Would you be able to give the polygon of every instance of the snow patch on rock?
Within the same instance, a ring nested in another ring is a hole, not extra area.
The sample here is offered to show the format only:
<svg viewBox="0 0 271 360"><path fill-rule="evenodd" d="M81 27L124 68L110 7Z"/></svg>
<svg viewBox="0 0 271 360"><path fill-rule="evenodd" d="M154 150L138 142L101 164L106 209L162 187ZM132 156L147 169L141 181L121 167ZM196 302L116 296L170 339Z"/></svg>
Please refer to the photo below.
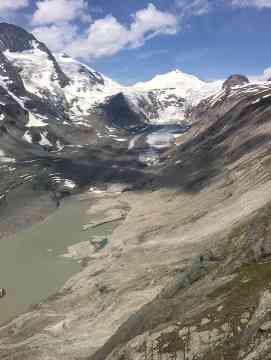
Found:
<svg viewBox="0 0 271 360"><path fill-rule="evenodd" d="M15 159L10 157L7 157L4 151L0 149L0 163L14 163L15 161Z"/></svg>
<svg viewBox="0 0 271 360"><path fill-rule="evenodd" d="M30 128L31 127L44 127L48 125L48 124L44 122L41 118L41 117L38 116L33 114L34 113L29 112L29 120L26 126L26 127Z"/></svg>

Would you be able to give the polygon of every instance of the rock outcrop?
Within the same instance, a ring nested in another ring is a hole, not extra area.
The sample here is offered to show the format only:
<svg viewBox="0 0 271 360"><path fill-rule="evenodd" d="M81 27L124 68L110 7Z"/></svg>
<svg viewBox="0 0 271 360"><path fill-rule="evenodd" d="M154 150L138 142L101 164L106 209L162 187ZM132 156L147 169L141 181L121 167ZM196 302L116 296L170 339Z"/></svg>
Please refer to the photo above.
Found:
<svg viewBox="0 0 271 360"><path fill-rule="evenodd" d="M248 84L249 83L249 79L246 76L238 74L234 74L236 75L231 75L223 84L222 88L228 91L233 87L240 85Z"/></svg>

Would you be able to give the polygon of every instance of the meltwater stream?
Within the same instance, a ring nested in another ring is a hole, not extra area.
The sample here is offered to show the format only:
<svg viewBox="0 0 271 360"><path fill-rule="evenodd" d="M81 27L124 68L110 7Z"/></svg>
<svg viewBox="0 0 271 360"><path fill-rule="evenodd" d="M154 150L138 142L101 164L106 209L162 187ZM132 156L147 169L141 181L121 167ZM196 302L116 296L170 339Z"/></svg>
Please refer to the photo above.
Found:
<svg viewBox="0 0 271 360"><path fill-rule="evenodd" d="M92 204L88 201L79 201L77 196L66 199L59 208L44 221L35 225L28 229L10 237L1 239L0 244L0 287L7 289L7 294L4 298L0 299L0 324L1 324L26 311L33 305L38 303L52 295L73 275L81 270L81 266L74 260L61 257L62 254L66 253L67 247L79 242L89 240L94 236L105 236L112 232L114 225L101 226L89 231L82 231L82 225L89 222L90 218L86 215L86 211Z"/></svg>

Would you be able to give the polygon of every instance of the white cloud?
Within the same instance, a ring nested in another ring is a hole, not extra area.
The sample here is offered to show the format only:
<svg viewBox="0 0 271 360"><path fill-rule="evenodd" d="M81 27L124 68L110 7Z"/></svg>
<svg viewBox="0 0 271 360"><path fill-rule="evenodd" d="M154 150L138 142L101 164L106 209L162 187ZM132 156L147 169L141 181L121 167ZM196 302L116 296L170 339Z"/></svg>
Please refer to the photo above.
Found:
<svg viewBox="0 0 271 360"><path fill-rule="evenodd" d="M210 12L212 5L211 7L211 2L208 0L176 0L176 5L181 11L181 16L201 16Z"/></svg>
<svg viewBox="0 0 271 360"><path fill-rule="evenodd" d="M66 23L62 23L60 24L55 24L46 26L36 27L32 32L35 37L43 42L48 46L51 51L56 52L60 52L67 47L70 43L76 39L77 31L77 26Z"/></svg>
<svg viewBox="0 0 271 360"><path fill-rule="evenodd" d="M74 56L84 58L98 58L104 56L110 56L115 54L124 48L133 48L141 46L149 39L158 35L159 34L164 34L171 35L176 34L178 27L178 22L176 17L171 13L158 10L153 4L149 4L148 7L137 12L132 17L132 23L128 26L123 25L114 17L110 15L96 21L89 26L86 36L77 39L67 48L67 52Z"/></svg>
<svg viewBox="0 0 271 360"><path fill-rule="evenodd" d="M0 10L3 11L15 11L22 8L26 7L29 5L29 1L27 0L0 0Z"/></svg>
<svg viewBox="0 0 271 360"><path fill-rule="evenodd" d="M267 8L271 8L271 0L231 0L232 5L238 7L255 7L260 9Z"/></svg>
<svg viewBox="0 0 271 360"><path fill-rule="evenodd" d="M144 43L146 39L157 35L158 34L164 34L171 35L176 34L177 30L177 18L172 14L168 12L163 12L158 10L153 4L149 4L148 7L137 12L133 17L133 22L131 25L129 33L129 40L130 44L134 47L140 46Z"/></svg>
<svg viewBox="0 0 271 360"><path fill-rule="evenodd" d="M271 79L271 67L269 67L265 69L262 74L258 75L249 76L249 79L252 81L266 81L270 79Z"/></svg>
<svg viewBox="0 0 271 360"><path fill-rule="evenodd" d="M143 46L145 42L159 35L174 35L180 30L180 26L185 19L194 16L201 16L212 10L211 0L175 0L175 4L179 11L176 15L168 11L161 11L154 4L150 3L147 7L142 9L131 15L130 20L130 24L120 22L116 17L110 14L88 24L84 23L84 17L89 14L86 0L40 0L36 4L37 8L33 15L32 19L33 33L40 40L44 42L54 51L64 51L72 56L87 60L114 55L123 49L128 49L137 48Z"/></svg>
<svg viewBox="0 0 271 360"><path fill-rule="evenodd" d="M79 19L84 22L92 20L89 14L88 5L85 0L44 0L36 2L36 10L33 15L32 21L34 25L53 24L59 22L63 22L67 23L76 19Z"/></svg>
<svg viewBox="0 0 271 360"><path fill-rule="evenodd" d="M109 15L104 18L96 21L89 27L87 36L79 38L75 41L68 47L67 52L74 56L78 57L87 58L96 58L104 56L109 56L115 54L127 45L129 36L129 32L123 25L119 23L115 17Z"/></svg>

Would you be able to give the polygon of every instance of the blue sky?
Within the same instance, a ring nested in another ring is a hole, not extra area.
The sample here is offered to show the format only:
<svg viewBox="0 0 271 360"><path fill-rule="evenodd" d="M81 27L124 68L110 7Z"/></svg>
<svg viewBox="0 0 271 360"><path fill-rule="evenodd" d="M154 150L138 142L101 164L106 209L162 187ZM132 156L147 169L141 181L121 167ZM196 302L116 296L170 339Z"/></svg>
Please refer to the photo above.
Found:
<svg viewBox="0 0 271 360"><path fill-rule="evenodd" d="M271 0L124 0L0 0L0 15L2 19L21 25L31 31L54 51L64 51L80 59L99 71L122 83L129 84L149 79L159 73L165 73L177 68L196 75L206 80L222 79L233 73L241 73L258 76L265 72L265 76L271 76L270 42L271 14Z"/></svg>

